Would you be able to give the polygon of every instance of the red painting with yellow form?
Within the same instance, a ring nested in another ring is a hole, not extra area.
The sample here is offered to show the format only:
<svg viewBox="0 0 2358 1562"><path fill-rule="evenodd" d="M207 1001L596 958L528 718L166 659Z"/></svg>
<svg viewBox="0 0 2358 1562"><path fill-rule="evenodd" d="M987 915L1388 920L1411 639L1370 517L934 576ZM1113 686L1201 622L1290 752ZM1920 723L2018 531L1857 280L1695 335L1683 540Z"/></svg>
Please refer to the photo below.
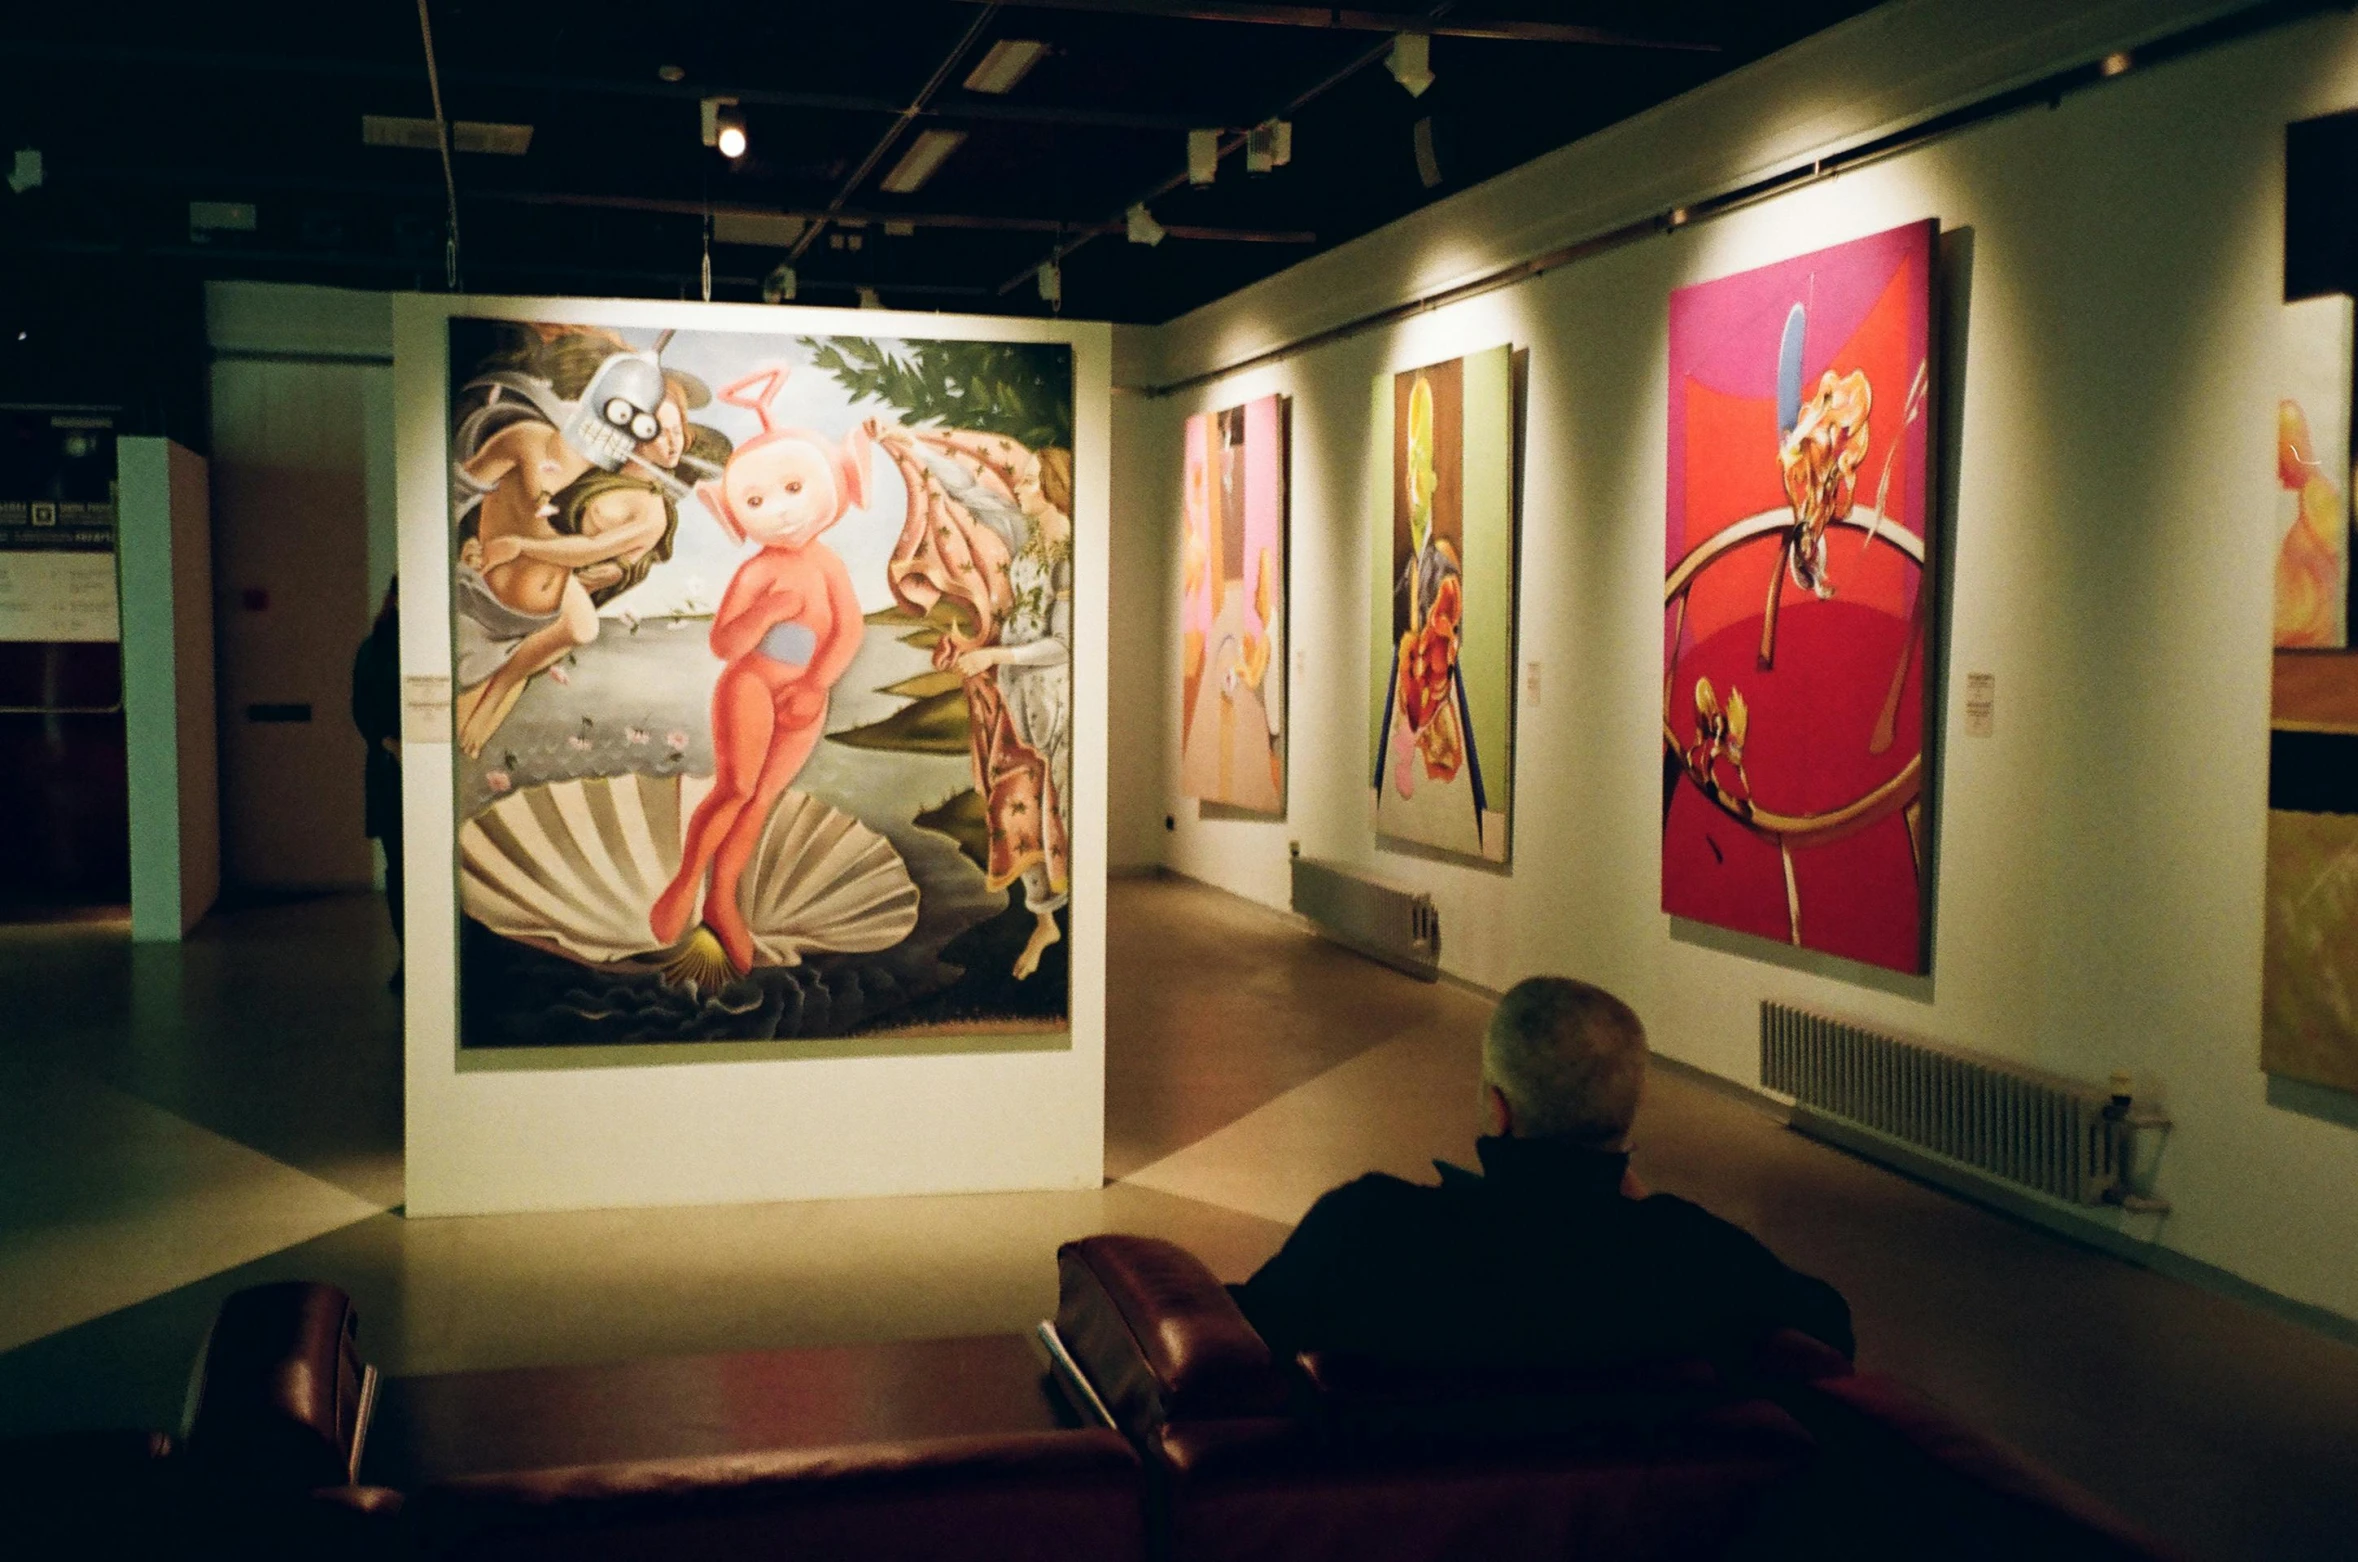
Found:
<svg viewBox="0 0 2358 1562"><path fill-rule="evenodd" d="M1673 293L1670 305L1670 402L1663 694L1663 908L1671 914L1903 972L1928 969L1924 695L1935 606L1929 470L1932 274L1938 223L1930 220Z"/></svg>

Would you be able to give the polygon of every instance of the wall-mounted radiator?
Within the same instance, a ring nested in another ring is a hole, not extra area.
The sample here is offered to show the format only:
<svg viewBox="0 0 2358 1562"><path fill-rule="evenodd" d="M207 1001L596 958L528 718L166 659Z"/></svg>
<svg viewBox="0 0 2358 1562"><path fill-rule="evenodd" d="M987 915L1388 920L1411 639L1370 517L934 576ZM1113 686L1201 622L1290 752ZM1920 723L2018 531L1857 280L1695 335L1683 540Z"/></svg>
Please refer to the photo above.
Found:
<svg viewBox="0 0 2358 1562"><path fill-rule="evenodd" d="M2167 1125L2156 1117L2128 1114L2109 1090L1938 1044L1901 1037L1783 1004L1761 1003L1761 1075L1764 1086L1795 1098L1794 1127L1871 1155L1878 1149L1845 1126L1925 1151L1980 1173L2066 1202L2091 1205L2125 1200L2136 1130ZM2140 1199L2138 1207L2156 1207L2159 1201Z"/></svg>
<svg viewBox="0 0 2358 1562"><path fill-rule="evenodd" d="M1440 941L1440 919L1429 895L1386 883L1340 865L1296 856L1292 861L1291 907L1328 938L1425 981L1438 980Z"/></svg>

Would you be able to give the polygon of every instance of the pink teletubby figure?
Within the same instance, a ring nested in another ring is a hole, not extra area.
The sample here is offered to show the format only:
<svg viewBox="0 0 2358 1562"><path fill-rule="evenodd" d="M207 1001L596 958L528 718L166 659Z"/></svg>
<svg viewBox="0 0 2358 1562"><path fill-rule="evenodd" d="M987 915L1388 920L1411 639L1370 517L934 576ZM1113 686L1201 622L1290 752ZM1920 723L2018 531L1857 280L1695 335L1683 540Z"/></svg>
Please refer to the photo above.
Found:
<svg viewBox="0 0 2358 1562"><path fill-rule="evenodd" d="M752 375L722 390L719 400L755 411L763 431L737 448L718 480L698 484L697 495L731 537L761 547L737 569L714 615L709 645L726 664L714 687L711 721L715 765L714 786L688 822L680 869L650 909L650 932L665 947L685 933L708 867L712 870L696 937L666 971L667 979L703 987L751 970L754 943L739 902L740 882L773 806L806 762L823 732L830 689L850 664L864 632L862 611L848 571L835 552L816 539L852 508L866 506L869 430L855 427L840 445L813 431L772 425L769 408L790 372L782 366Z"/></svg>

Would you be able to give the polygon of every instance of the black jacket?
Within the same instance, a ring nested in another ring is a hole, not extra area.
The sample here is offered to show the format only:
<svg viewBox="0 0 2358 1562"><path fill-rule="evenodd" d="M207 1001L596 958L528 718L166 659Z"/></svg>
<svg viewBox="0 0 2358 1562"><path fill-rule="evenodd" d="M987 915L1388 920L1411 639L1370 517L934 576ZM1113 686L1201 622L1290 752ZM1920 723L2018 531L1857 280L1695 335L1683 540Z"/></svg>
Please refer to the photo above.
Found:
<svg viewBox="0 0 2358 1562"><path fill-rule="evenodd" d="M399 764L380 740L400 738L401 701L397 621L388 616L380 619L356 652L352 678L352 718L367 746L364 776L364 830L369 837L388 838L399 836L401 821L401 785Z"/></svg>
<svg viewBox="0 0 2358 1562"><path fill-rule="evenodd" d="M1686 1200L1660 1194L1633 1201L1620 1192L1628 1158L1547 1140L1492 1137L1479 1141L1480 1175L1438 1162L1438 1187L1372 1174L1330 1191L1318 1201L1275 1257L1232 1293L1281 1361L1305 1349L1348 1350L1400 1359L1482 1365L1584 1365L1701 1356L1732 1363L1778 1327L1794 1327L1849 1355L1855 1349L1848 1307L1834 1288L1788 1268L1754 1237Z"/></svg>

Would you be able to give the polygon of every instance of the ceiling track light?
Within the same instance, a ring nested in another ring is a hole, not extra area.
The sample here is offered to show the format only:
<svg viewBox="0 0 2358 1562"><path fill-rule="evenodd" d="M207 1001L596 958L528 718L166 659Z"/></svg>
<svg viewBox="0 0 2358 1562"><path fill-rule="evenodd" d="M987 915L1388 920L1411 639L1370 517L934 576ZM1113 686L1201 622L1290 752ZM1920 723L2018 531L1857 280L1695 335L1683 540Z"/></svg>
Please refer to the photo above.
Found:
<svg viewBox="0 0 2358 1562"><path fill-rule="evenodd" d="M1414 97L1420 97L1433 84L1435 77L1430 67L1430 37L1424 34L1403 33L1395 36L1387 61L1387 69L1396 81Z"/></svg>
<svg viewBox="0 0 2358 1562"><path fill-rule="evenodd" d="M1427 116L1418 120L1413 127L1412 140L1416 168L1423 187L1429 190L1439 187L1443 180L1443 174L1436 147L1433 117Z"/></svg>
<svg viewBox="0 0 2358 1562"><path fill-rule="evenodd" d="M1037 267L1036 279L1039 298L1053 307L1061 308L1062 299L1061 265L1053 259Z"/></svg>
<svg viewBox="0 0 2358 1562"><path fill-rule="evenodd" d="M1216 179L1219 160L1221 132L1217 129L1195 129L1187 132L1187 177L1190 185L1200 187L1212 185Z"/></svg>
<svg viewBox="0 0 2358 1562"><path fill-rule="evenodd" d="M798 290L798 275L793 265L781 262L764 277L761 287L761 296L764 303L776 305L791 302L796 298Z"/></svg>
<svg viewBox="0 0 2358 1562"><path fill-rule="evenodd" d="M1292 123L1285 120L1270 120L1248 131L1245 145L1247 173L1256 175L1265 174L1290 163L1292 152Z"/></svg>
<svg viewBox="0 0 2358 1562"><path fill-rule="evenodd" d="M701 100L701 126L703 145L715 148L725 157L733 161L743 156L748 146L745 119L735 97L709 97Z"/></svg>
<svg viewBox="0 0 2358 1562"><path fill-rule="evenodd" d="M1127 241L1133 244L1151 247L1160 244L1167 235L1167 231L1153 216L1144 202L1130 206L1125 215Z"/></svg>

